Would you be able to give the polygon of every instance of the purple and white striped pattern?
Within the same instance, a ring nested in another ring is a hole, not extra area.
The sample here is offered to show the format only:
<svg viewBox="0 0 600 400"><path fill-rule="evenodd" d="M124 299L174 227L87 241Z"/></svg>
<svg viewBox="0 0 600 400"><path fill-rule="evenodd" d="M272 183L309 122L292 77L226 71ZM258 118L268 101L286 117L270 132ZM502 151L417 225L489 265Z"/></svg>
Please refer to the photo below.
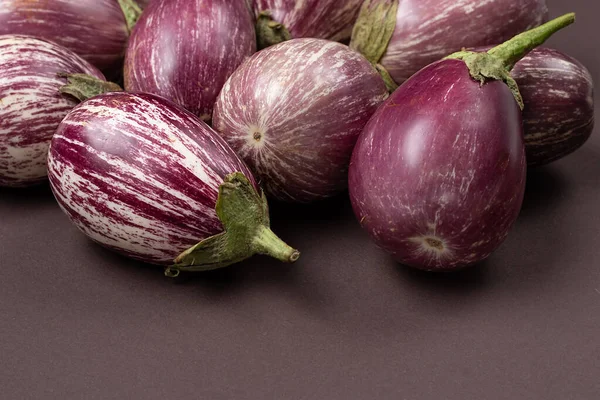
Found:
<svg viewBox="0 0 600 400"><path fill-rule="evenodd" d="M34 36L55 42L73 51L106 73L113 73L121 67L127 40L129 34L124 15L117 0L54 0L50 1L0 0L0 34L18 34Z"/></svg>
<svg viewBox="0 0 600 400"><path fill-rule="evenodd" d="M518 83L525 105L523 114L526 150L528 165L534 166L546 164L566 156L581 147L591 135L594 125L594 102L592 77L588 70L578 61L556 50L545 48L537 48L516 64L511 74Z"/></svg>
<svg viewBox="0 0 600 400"><path fill-rule="evenodd" d="M381 61L381 63L399 85L420 69L464 47L473 47L501 43L524 31L539 25L547 20L547 8L544 0L400 0L397 15L396 27L386 52ZM373 6L379 2L388 0L373 0Z"/></svg>
<svg viewBox="0 0 600 400"><path fill-rule="evenodd" d="M160 95L184 107L206 121L211 119L214 103L225 81L244 60L256 51L256 40L254 24L251 13L244 0L163 0L151 4L145 11L132 32L125 62L125 90L136 92L141 91Z"/></svg>
<svg viewBox="0 0 600 400"><path fill-rule="evenodd" d="M309 202L335 195L347 187L347 172L350 156L358 136L371 116L388 95L385 85L377 72L366 59L343 44L319 39L293 39L258 52L238 69L225 85L216 103L213 123L215 128L244 160L261 180L267 194L282 201Z"/></svg>
<svg viewBox="0 0 600 400"><path fill-rule="evenodd" d="M66 84L66 79L57 77L58 72L75 73L86 73L104 80L103 75L94 67L71 51L47 41L26 36L16 35L1 35L0 40L0 186L27 186L39 183L46 179L46 161L49 142L60 122L69 111L77 105L77 100L59 94L59 88Z"/></svg>
<svg viewBox="0 0 600 400"><path fill-rule="evenodd" d="M520 109L507 85L497 80L481 85L470 76L467 66L461 61L445 59L421 70L396 90L368 123L355 148L349 174L350 195L355 213L362 226L377 244L404 264L425 270L450 270L471 265L485 259L503 242L520 211L525 188L526 166Z"/></svg>
<svg viewBox="0 0 600 400"><path fill-rule="evenodd" d="M61 207L80 230L96 242L132 258L155 264L168 265L182 252L204 239L222 231L221 224L216 215L215 208L219 187L227 174L238 171L242 172L254 182L249 170L217 133L190 113L165 99L149 94L134 94L119 92L97 96L81 104L70 112L60 125L52 141L49 156L49 176L52 189Z"/></svg>
<svg viewBox="0 0 600 400"><path fill-rule="evenodd" d="M337 41L343 41L349 39L363 0L254 0L254 8L256 15L264 11L269 11L274 20L284 25L294 38L319 38Z"/></svg>

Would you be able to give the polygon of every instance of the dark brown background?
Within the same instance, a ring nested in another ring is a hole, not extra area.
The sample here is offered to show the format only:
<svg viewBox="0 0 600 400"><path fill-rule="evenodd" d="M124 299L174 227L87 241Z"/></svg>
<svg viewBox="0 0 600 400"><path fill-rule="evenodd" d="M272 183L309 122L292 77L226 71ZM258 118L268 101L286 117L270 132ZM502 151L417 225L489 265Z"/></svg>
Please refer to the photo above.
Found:
<svg viewBox="0 0 600 400"><path fill-rule="evenodd" d="M529 173L527 194L522 214L509 239L489 261L474 269L450 276L424 274L399 266L373 245L358 226L345 196L311 208L273 209L274 231L304 252L300 261L289 267L262 257L176 285L162 276L162 271L129 262L91 243L71 225L55 203L48 188L20 191L0 189L0 399L171 399L180 398L237 399L600 399L600 134L597 130L586 146L567 159ZM581 60L600 82L599 5L595 0L548 0L552 17L570 11L578 12L578 23L556 36L550 43Z"/></svg>

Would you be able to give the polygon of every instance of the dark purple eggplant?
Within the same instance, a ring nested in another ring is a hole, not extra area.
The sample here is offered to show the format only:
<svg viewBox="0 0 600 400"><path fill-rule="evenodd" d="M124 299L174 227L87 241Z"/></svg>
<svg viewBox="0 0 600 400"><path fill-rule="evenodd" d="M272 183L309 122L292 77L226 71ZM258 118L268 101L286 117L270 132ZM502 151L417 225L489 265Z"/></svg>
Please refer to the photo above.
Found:
<svg viewBox="0 0 600 400"><path fill-rule="evenodd" d="M49 40L59 44L73 51L106 73L112 75L121 69L129 32L141 12L134 0L64 0L42 1L0 0L0 34L17 34L33 36Z"/></svg>
<svg viewBox="0 0 600 400"><path fill-rule="evenodd" d="M361 5L364 0L253 0L254 10L257 17L257 32L258 44L260 49L294 38L318 38L336 41L345 41L349 39Z"/></svg>
<svg viewBox="0 0 600 400"><path fill-rule="evenodd" d="M524 33L485 53L462 51L425 67L397 89L371 119L359 139L353 154L349 174L350 195L356 216L375 242L402 263L416 268L428 270L451 270L472 265L488 257L506 238L520 211L524 194L526 175L526 164L521 114L523 103L516 84L508 72L528 51L544 42L551 34L574 21L574 14L568 14L533 30Z"/></svg>
<svg viewBox="0 0 600 400"><path fill-rule="evenodd" d="M47 152L50 140L60 122L71 109L77 105L75 99L62 95L58 90L68 82L61 74L89 74L104 83L104 77L101 72L73 52L54 43L44 40L22 35L0 35L0 186L28 186L43 182L46 178L46 164Z"/></svg>
<svg viewBox="0 0 600 400"><path fill-rule="evenodd" d="M294 262L300 254L282 242L269 228L268 206L249 170L218 134L191 113L163 98L149 94L133 94L120 92L100 95L82 103L71 111L62 122L52 140L48 160L50 185L60 206L79 229L96 242L129 257L149 263L168 266L167 274L176 275L182 270L193 271L220 268L242 260L256 253L266 254L286 262Z"/></svg>
<svg viewBox="0 0 600 400"><path fill-rule="evenodd" d="M464 47L475 47L500 43L521 32L539 25L546 20L548 14L545 0L365 0L361 13L355 26L351 46L361 52L374 64L381 64L399 85L420 69L433 62Z"/></svg>
<svg viewBox="0 0 600 400"><path fill-rule="evenodd" d="M544 165L570 154L582 146L589 139L594 127L594 101L592 77L588 70L579 62L573 58L556 50L544 48L534 50L516 64L511 74L519 86L525 105L523 112L525 146L528 166Z"/></svg>
<svg viewBox="0 0 600 400"><path fill-rule="evenodd" d="M251 12L243 0L228 1L216 0L163 0L151 5L145 11L132 32L126 56L124 75L125 89L134 92L146 92L160 95L184 107L205 121L210 121L214 104L221 89L226 80L244 60L256 51L256 36Z"/></svg>
<svg viewBox="0 0 600 400"><path fill-rule="evenodd" d="M281 200L297 202L310 202L335 195L347 187L347 170L352 150L361 131L371 116L388 95L385 85L376 70L364 57L342 44L326 40L305 38L287 41L258 52L239 68L226 83L215 106L213 126L246 162L259 178L269 196Z"/></svg>

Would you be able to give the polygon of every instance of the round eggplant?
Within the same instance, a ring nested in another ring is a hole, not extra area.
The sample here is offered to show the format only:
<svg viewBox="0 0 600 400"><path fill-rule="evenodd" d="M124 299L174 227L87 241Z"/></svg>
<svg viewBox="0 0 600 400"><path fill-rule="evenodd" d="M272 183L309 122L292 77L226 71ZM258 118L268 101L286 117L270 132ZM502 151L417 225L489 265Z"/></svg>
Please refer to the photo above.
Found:
<svg viewBox="0 0 600 400"><path fill-rule="evenodd" d="M65 117L52 140L48 160L50 184L58 202L74 224L94 241L129 257L149 263L168 266L167 274L176 275L180 270L196 271L223 267L242 260L256 253L267 254L287 262L295 261L300 254L282 242L269 228L268 206L249 170L219 135L192 114L163 98L149 94L116 92L97 96L80 104Z"/></svg>
<svg viewBox="0 0 600 400"><path fill-rule="evenodd" d="M345 41L349 39L361 5L364 0L310 0L306 1L294 0L253 0L255 13L257 17L257 31L258 45L260 49L294 38L318 38L336 41Z"/></svg>
<svg viewBox="0 0 600 400"><path fill-rule="evenodd" d="M443 57L464 47L474 47L500 43L523 31L539 25L546 20L548 14L545 0L371 0L366 0L354 30L351 46L361 52L374 64L380 63L387 71L396 83L400 84L423 67Z"/></svg>
<svg viewBox="0 0 600 400"><path fill-rule="evenodd" d="M256 51L256 35L251 12L245 2L241 0L230 1L214 0L163 0L154 4L145 11L133 30L126 56L124 75L125 89L134 92L146 92L160 95L184 107L205 121L210 121L214 103L225 81L245 59Z"/></svg>
<svg viewBox="0 0 600 400"><path fill-rule="evenodd" d="M354 150L349 175L350 196L356 216L375 242L402 263L416 268L428 270L452 270L472 265L488 257L503 242L520 211L524 194L526 175L526 164L521 115L522 100L517 87L508 72L517 61L535 46L539 45L554 32L574 21L574 14L569 14L533 30L520 35L486 53L463 51L425 67L396 90L368 123Z"/></svg>
<svg viewBox="0 0 600 400"><path fill-rule="evenodd" d="M320 39L293 39L258 52L239 68L226 83L216 103L213 124L216 129L259 177L268 195L279 200L298 202L310 202L335 195L347 187L347 170L352 150L363 127L377 108L388 96L385 85L376 70L364 57L342 44Z"/></svg>
<svg viewBox="0 0 600 400"><path fill-rule="evenodd" d="M1 35L0 40L0 186L30 186L44 181L47 175L46 166L47 151L51 138L62 119L78 103L75 99L61 94L59 90L68 80L58 75L63 73L76 74L88 74L102 80L105 78L100 71L71 51L49 41L21 35Z"/></svg>
<svg viewBox="0 0 600 400"><path fill-rule="evenodd" d="M0 0L0 34L17 34L33 36L49 40L59 44L73 51L106 73L112 75L121 69L127 41L130 29L139 16L140 10L134 0L64 0L42 1Z"/></svg>
<svg viewBox="0 0 600 400"><path fill-rule="evenodd" d="M559 51L547 48L537 48L516 64L511 74L519 86L525 105L523 112L524 132L527 160L528 165L533 166L544 165L570 154L582 146L591 135L594 125L594 106L593 83L590 72L577 60Z"/></svg>

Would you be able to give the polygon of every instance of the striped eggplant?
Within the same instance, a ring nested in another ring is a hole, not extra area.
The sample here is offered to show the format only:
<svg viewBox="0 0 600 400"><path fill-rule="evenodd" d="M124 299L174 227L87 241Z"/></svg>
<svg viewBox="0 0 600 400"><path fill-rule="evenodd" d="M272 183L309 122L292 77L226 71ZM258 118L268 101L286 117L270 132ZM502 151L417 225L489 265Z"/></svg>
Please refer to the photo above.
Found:
<svg viewBox="0 0 600 400"><path fill-rule="evenodd" d="M523 116L526 152L528 165L533 166L543 165L559 159L573 152L583 145L591 135L594 125L594 102L592 77L588 70L579 62L573 58L556 50L547 48L538 48L515 65L512 75L518 84L522 94L525 105Z"/></svg>
<svg viewBox="0 0 600 400"><path fill-rule="evenodd" d="M287 41L258 52L239 68L226 83L216 103L213 123L215 128L247 163L260 179L268 195L279 200L298 202L310 202L337 194L347 187L347 170L352 150L363 127L377 108L388 96L385 85L376 70L364 57L342 44L326 40L304 38Z"/></svg>
<svg viewBox="0 0 600 400"><path fill-rule="evenodd" d="M419 269L448 271L476 264L491 255L505 240L519 213L524 195L526 176L526 162L521 113L523 102L516 84L508 73L516 62L536 46L542 44L552 33L574 22L574 14L568 14L542 26L526 32L487 52L462 51L423 68L397 89L368 123L355 148L349 173L350 196L356 216L375 242L402 263Z"/></svg>
<svg viewBox="0 0 600 400"><path fill-rule="evenodd" d="M67 83L66 79L58 76L59 73L75 73L88 74L100 79L104 79L101 72L71 51L56 44L45 40L19 35L0 35L0 186L27 186L39 183L46 179L46 164L47 152L50 140L60 122L71 109L77 105L77 100L60 94L58 89Z"/></svg>
<svg viewBox="0 0 600 400"><path fill-rule="evenodd" d="M337 41L344 41L349 39L361 5L364 0L253 0L254 10L257 17L257 35L259 48L264 48L292 38L319 38Z"/></svg>
<svg viewBox="0 0 600 400"><path fill-rule="evenodd" d="M73 51L106 73L112 75L121 69L130 27L139 16L140 11L134 0L62 0L42 1L0 0L0 34L20 34L43 38L57 43Z"/></svg>
<svg viewBox="0 0 600 400"><path fill-rule="evenodd" d="M211 119L214 103L225 81L244 60L256 51L256 36L251 12L244 0L223 1L219 0L161 0L145 11L133 30L126 55L124 77L126 90L136 92L141 91L160 95L184 107L206 121Z"/></svg>
<svg viewBox="0 0 600 400"><path fill-rule="evenodd" d="M50 184L58 203L77 227L96 242L129 257L153 264L170 266L167 272L174 276L181 270L206 270L222 267L242 260L256 253L268 254L283 261L294 262L300 254L284 243L270 230L267 204L250 172L229 146L208 126L189 112L165 99L154 95L114 92L97 96L80 104L65 117L52 140L48 160Z"/></svg>
<svg viewBox="0 0 600 400"><path fill-rule="evenodd" d="M374 64L381 64L399 85L420 69L441 58L464 47L474 47L501 43L518 33L536 26L547 20L547 8L544 0L365 0L361 13L354 28L351 46L362 53Z"/></svg>

